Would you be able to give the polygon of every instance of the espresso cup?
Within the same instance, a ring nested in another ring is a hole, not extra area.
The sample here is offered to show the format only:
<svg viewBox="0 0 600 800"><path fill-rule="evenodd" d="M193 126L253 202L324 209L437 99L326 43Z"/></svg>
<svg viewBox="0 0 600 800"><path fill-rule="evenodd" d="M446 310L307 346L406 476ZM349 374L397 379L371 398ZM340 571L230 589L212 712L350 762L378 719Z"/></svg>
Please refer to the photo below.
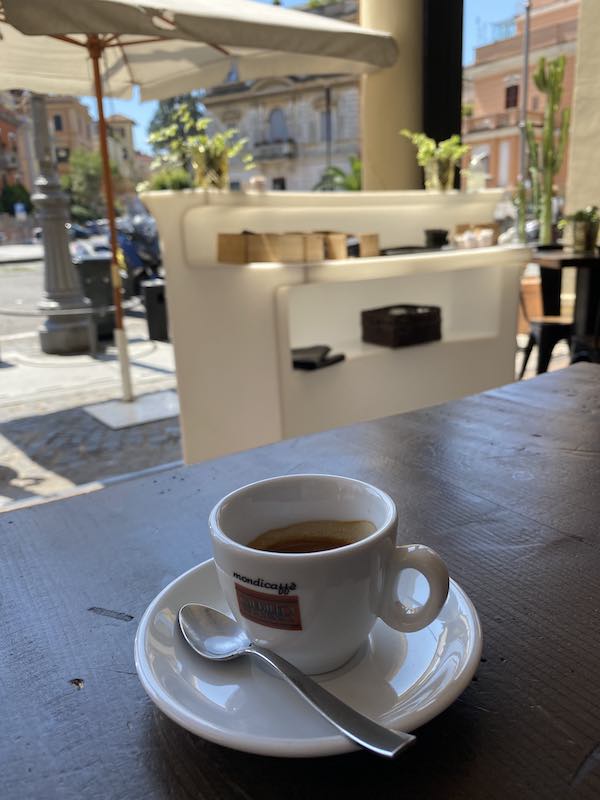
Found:
<svg viewBox="0 0 600 800"><path fill-rule="evenodd" d="M338 476L309 474L284 476L257 482L241 488L224 497L210 513L209 524L215 563L219 582L233 615L253 641L278 653L306 673L317 674L338 668L351 658L366 640L378 617L394 629L409 633L425 627L435 619L446 600L449 582L448 571L442 559L432 549L420 544L396 545L397 513L395 503L386 493L362 481ZM311 520L369 520L376 530L350 544L314 552L286 553L254 549L247 545L264 532ZM406 607L396 594L399 574L406 569L416 570L426 578L430 594L422 607Z"/></svg>

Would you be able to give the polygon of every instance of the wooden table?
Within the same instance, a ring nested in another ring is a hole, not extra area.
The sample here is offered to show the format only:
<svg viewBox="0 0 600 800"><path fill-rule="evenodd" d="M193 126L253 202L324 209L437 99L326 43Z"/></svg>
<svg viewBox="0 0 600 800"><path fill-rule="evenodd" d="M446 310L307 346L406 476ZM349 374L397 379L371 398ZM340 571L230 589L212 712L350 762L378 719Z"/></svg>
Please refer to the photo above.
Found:
<svg viewBox="0 0 600 800"><path fill-rule="evenodd" d="M600 256L596 253L573 254L563 250L538 250L533 252L532 261L540 266L543 310L545 316L559 316L561 312L560 298L562 279L562 268L573 267L577 268L574 319L575 333L572 344L572 354L574 359L583 358L587 353L587 360L598 361L598 342L593 340L600 334L597 328L600 311Z"/></svg>
<svg viewBox="0 0 600 800"><path fill-rule="evenodd" d="M118 484L97 492L0 515L0 775L2 800L150 800L155 798L241 800L336 798L477 799L599 798L600 785L600 366L582 364L449 404L285 442L233 456ZM419 731L417 746L392 763L364 753L308 761L265 758L228 750L198 739L164 717L145 695L134 671L133 642L137 623L150 600L172 579L209 555L206 515L221 495L244 483L276 474L307 471L335 472L369 480L391 493L399 505L400 539L422 541L438 549L479 610L484 632L484 650L478 674L458 701Z"/></svg>

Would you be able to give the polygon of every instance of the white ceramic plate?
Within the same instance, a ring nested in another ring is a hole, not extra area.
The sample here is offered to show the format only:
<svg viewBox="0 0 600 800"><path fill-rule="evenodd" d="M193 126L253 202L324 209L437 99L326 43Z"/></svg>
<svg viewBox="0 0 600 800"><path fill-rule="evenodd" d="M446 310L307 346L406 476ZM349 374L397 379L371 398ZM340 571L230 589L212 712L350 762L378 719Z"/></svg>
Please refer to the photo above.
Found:
<svg viewBox="0 0 600 800"><path fill-rule="evenodd" d="M229 613L217 579L213 560L208 560L177 578L154 599L140 620L135 642L135 663L140 680L148 695L167 716L194 734L222 745L258 754L287 757L315 757L349 752L359 748L322 719L292 688L247 657L230 662L212 663L195 654L184 641L177 623L178 609L187 602L199 602ZM481 629L474 606L460 587L451 580L448 599L437 619L421 632L400 634L378 620L370 635L368 643L342 668L318 677L318 682L348 704L389 728L411 732L447 708L465 690L477 668L481 652ZM405 602L423 602L428 586L420 574L407 570L405 584L400 581L400 595Z"/></svg>

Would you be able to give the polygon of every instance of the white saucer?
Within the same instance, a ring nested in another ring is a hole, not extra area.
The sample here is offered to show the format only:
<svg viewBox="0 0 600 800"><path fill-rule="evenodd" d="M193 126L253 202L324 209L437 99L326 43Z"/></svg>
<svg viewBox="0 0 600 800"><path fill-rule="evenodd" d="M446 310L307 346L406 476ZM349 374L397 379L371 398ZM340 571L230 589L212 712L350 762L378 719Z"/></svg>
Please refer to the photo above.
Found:
<svg viewBox="0 0 600 800"><path fill-rule="evenodd" d="M176 622L179 608L187 602L201 602L228 613L211 558L177 578L153 600L140 621L135 642L135 666L146 693L166 715L186 729L206 739L232 748L264 755L292 757L312 757L345 753L359 748L336 731L290 687L249 658L213 664L194 653L184 641ZM344 667L318 677L318 682L351 706L391 729L411 731L428 721L448 707L468 685L478 665L481 652L481 628L474 606L460 587L451 580L448 599L436 621L421 631L409 634L398 633L378 620L365 647ZM401 583L399 596L421 602L427 592L427 582L417 573L406 571L410 592Z"/></svg>

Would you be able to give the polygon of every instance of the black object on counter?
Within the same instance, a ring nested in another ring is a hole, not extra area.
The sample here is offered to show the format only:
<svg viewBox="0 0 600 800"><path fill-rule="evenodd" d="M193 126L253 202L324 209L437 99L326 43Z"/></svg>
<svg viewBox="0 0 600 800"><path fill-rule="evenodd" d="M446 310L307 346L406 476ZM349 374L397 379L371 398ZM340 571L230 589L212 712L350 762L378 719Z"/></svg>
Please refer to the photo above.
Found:
<svg viewBox="0 0 600 800"><path fill-rule="evenodd" d="M361 311L362 331L362 338L364 342L381 345L393 348L441 340L441 307L406 304L400 304L385 307Z"/></svg>
<svg viewBox="0 0 600 800"><path fill-rule="evenodd" d="M425 229L425 245L427 248L440 249L448 243L448 231L445 229Z"/></svg>
<svg viewBox="0 0 600 800"><path fill-rule="evenodd" d="M423 245L407 245L403 246L399 246L380 249L380 255L385 256L404 255L408 255L417 253L428 252L439 249L439 248L426 247Z"/></svg>
<svg viewBox="0 0 600 800"><path fill-rule="evenodd" d="M293 368L307 371L319 369L345 360L345 355L341 353L329 356L331 348L324 345L317 345L309 347L292 349Z"/></svg>
<svg viewBox="0 0 600 800"><path fill-rule="evenodd" d="M354 236L347 236L347 243L348 257L360 257L360 243L358 238Z"/></svg>

